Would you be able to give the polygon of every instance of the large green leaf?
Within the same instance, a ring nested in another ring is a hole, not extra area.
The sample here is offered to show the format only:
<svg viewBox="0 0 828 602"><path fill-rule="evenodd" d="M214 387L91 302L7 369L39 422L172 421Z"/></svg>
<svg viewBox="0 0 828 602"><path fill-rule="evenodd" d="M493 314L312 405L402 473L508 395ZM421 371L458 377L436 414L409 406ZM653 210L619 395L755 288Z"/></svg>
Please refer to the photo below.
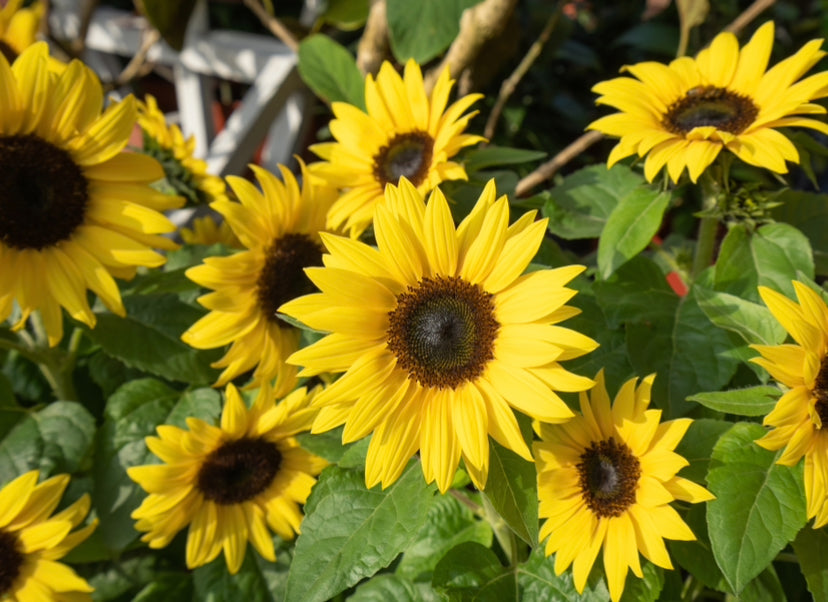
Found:
<svg viewBox="0 0 828 602"><path fill-rule="evenodd" d="M465 9L478 3L482 0L387 0L386 8L390 42L392 51L398 62L404 63L410 58L421 64L426 63L440 54L449 46L459 32L461 15Z"/></svg>
<svg viewBox="0 0 828 602"><path fill-rule="evenodd" d="M489 146L480 148L474 148L466 152L463 156L465 168L469 173L474 172L491 167L513 164L523 164L543 158L547 154L540 151L506 147Z"/></svg>
<svg viewBox="0 0 828 602"><path fill-rule="evenodd" d="M347 598L348 602L438 602L443 599L434 591L429 583L414 583L395 574L380 574L358 586L355 593Z"/></svg>
<svg viewBox="0 0 828 602"><path fill-rule="evenodd" d="M775 386L756 386L724 391L715 391L698 393L689 397L688 400L697 402L713 410L743 416L764 416L772 410L782 392Z"/></svg>
<svg viewBox="0 0 828 602"><path fill-rule="evenodd" d="M520 538L531 545L536 545L538 541L538 501L536 466L495 442L490 441L490 461L488 478L484 494L501 517ZM528 433L524 433L524 438L531 440L531 428ZM529 427L528 423L524 421L524 428Z"/></svg>
<svg viewBox="0 0 828 602"><path fill-rule="evenodd" d="M556 575L554 569L555 556L546 557L542 544L535 547L527 562L518 567L519 600L523 602L606 602L609 598L607 587L600 570L592 570L583 592L579 594L574 585L571 569L565 571L560 575Z"/></svg>
<svg viewBox="0 0 828 602"><path fill-rule="evenodd" d="M99 431L95 448L93 502L101 522L96 532L109 550L121 551L140 535L134 528L134 522L130 515L145 497L144 491L127 476L126 469L133 466L159 462L146 446L145 437L155 435L156 426L164 424L186 427L185 420L189 415L214 423L220 411L220 398L218 392L208 389L196 390L183 395L159 381L148 379L128 382L109 398L105 411L104 422Z"/></svg>
<svg viewBox="0 0 828 602"><path fill-rule="evenodd" d="M341 30L346 31L350 31L358 29L364 25L367 19L369 12L369 0L328 0L326 9L320 17L321 21L328 23Z"/></svg>
<svg viewBox="0 0 828 602"><path fill-rule="evenodd" d="M807 582L808 588L814 600L828 600L828 563L826 559L828 555L828 529L813 529L805 526L799 533L793 543L793 548L796 554L803 574Z"/></svg>
<svg viewBox="0 0 828 602"><path fill-rule="evenodd" d="M601 277L606 279L620 266L645 249L661 226L662 218L671 198L669 192L661 192L641 185L620 201L610 215L599 239L597 261Z"/></svg>
<svg viewBox="0 0 828 602"><path fill-rule="evenodd" d="M102 348L104 352L131 367L174 381L181 381L196 385L209 384L216 379L217 373L209 364L219 356L214 350L209 352L195 350L180 340L181 334L202 316L203 312L182 302L175 295L136 295L123 298L128 315L123 318L108 312L97 313L97 327L88 331L88 336Z"/></svg>
<svg viewBox="0 0 828 602"><path fill-rule="evenodd" d="M598 238L614 209L631 196L636 194L640 187L646 186L645 179L623 165L617 165L608 170L603 164L582 169L566 177L562 183L540 195L543 204L543 215L549 218L549 232L566 239Z"/></svg>
<svg viewBox="0 0 828 602"><path fill-rule="evenodd" d="M267 602L283 599L288 567L289 557L286 551L277 549L278 555L275 564L260 557L252 545L248 545L242 566L237 574L231 576L227 569L226 561L223 554L207 565L198 568L192 573L195 592L194 600L202 602L222 602L230 600L249 602Z"/></svg>
<svg viewBox="0 0 828 602"><path fill-rule="evenodd" d="M317 96L330 103L339 101L351 104L361 109L365 110L364 93L364 79L357 66L354 58L349 51L329 37L323 34L316 34L306 38L299 44L298 59L298 70L303 80Z"/></svg>
<svg viewBox="0 0 828 602"><path fill-rule="evenodd" d="M720 438L713 451L713 461L708 476L708 487L717 498L708 503L707 521L712 550L719 566L733 591L738 594L749 582L766 568L806 522L806 510L801 465L795 468L781 466L774 463L779 456L756 445L755 441L767 431L756 423L737 423Z"/></svg>
<svg viewBox="0 0 828 602"><path fill-rule="evenodd" d="M14 426L0 443L0 483L6 483L23 473L33 469L40 469L42 477L59 473L73 473L78 471L91 454L95 432L95 419L80 403L59 401L50 404L41 410L24 415Z"/></svg>
<svg viewBox="0 0 828 602"><path fill-rule="evenodd" d="M824 275L828 272L828 195L796 190L786 190L778 198L780 204L772 210L771 215L778 221L787 223L795 227L807 237L814 251L817 273Z"/></svg>
<svg viewBox="0 0 828 602"><path fill-rule="evenodd" d="M387 566L402 552L409 548L424 525L434 498L434 487L426 485L418 464L412 461L401 477L384 491L379 486L366 490L363 471L346 470L333 466L323 471L305 507L306 515L302 525L302 534L298 537L287 583L286 600L298 602L324 601Z"/></svg>
<svg viewBox="0 0 828 602"><path fill-rule="evenodd" d="M476 542L466 542L460 544L448 552L435 567L432 583L433 588L453 602L497 602L515 599L516 583L516 574L504 568L492 550Z"/></svg>
<svg viewBox="0 0 828 602"><path fill-rule="evenodd" d="M473 541L489 547L492 542L492 530L489 524L476 518L470 509L451 496L441 496L436 499L429 512L425 524L412 545L405 550L396 568L396 574L411 581L431 581L431 574L440 558L452 548L462 542Z"/></svg>
<svg viewBox="0 0 828 602"><path fill-rule="evenodd" d="M685 435L676 447L675 452L685 458L690 464L680 471L680 476L702 484L706 482L707 473L713 448L721 435L731 427L732 423L724 420L704 419L698 419L693 421Z"/></svg>
<svg viewBox="0 0 828 602"><path fill-rule="evenodd" d="M794 293L791 281L796 279L798 270L813 280L814 268L812 250L807 238L795 227L782 223L764 225L751 234L744 225L733 225L723 240L715 268L714 289L757 303L761 303L757 289L759 285L767 286L792 297Z"/></svg>
<svg viewBox="0 0 828 602"><path fill-rule="evenodd" d="M784 329L773 316L768 308L764 306L727 293L714 291L696 286L694 292L699 305L710 320L719 327L729 330L739 335L747 344L777 345L783 342L787 335Z"/></svg>

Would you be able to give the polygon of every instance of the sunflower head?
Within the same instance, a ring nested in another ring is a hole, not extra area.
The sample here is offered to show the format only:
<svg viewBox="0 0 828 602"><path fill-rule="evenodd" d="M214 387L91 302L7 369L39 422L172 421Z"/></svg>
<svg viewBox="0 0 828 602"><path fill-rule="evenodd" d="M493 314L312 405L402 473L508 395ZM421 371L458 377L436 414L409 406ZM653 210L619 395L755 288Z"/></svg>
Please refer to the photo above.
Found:
<svg viewBox="0 0 828 602"><path fill-rule="evenodd" d="M44 13L44 6L39 2L33 2L28 8L22 8L23 0L9 0L0 9L0 52L10 64L22 52L37 41L37 36Z"/></svg>
<svg viewBox="0 0 828 602"><path fill-rule="evenodd" d="M772 377L785 386L786 391L779 399L774 409L764 419L764 424L773 428L756 443L771 451L785 448L776 463L792 466L805 457L805 489L808 518L816 517L814 529L828 524L828 308L820 295L804 284L794 281L793 285L797 296L798 303L766 287L759 287L760 296L776 319L789 332L795 343L774 346L751 345L761 356L750 360L766 369Z"/></svg>
<svg viewBox="0 0 828 602"><path fill-rule="evenodd" d="M277 316L277 310L282 303L311 291L313 287L303 271L308 266L321 265L323 251L319 232L324 229L326 212L336 198L336 190L310 175L302 163L303 182L301 187L288 168L280 166L282 180L260 167L251 166L262 190L243 178L229 176L228 181L239 200L216 201L210 206L222 216L242 246L242 251L227 257L207 257L202 265L191 268L185 273L189 279L214 291L199 298L199 302L211 311L182 335L183 341L197 348L213 348L231 344L230 350L213 367L225 368L214 386L220 386L254 368L251 387L276 379L277 394L282 395L296 386L296 369L283 361L299 346L299 331Z"/></svg>
<svg viewBox="0 0 828 602"><path fill-rule="evenodd" d="M484 140L481 136L463 133L469 121L477 112L463 113L482 95L476 94L464 96L446 108L453 81L447 67L439 77L430 95L426 95L420 66L410 59L401 78L389 62L384 62L375 80L369 73L364 84L367 113L347 103L335 102L332 107L335 117L329 125L336 142L316 144L311 149L325 161L311 165L313 171L344 192L328 214L328 227L333 230L344 228L354 237L359 236L371 223L375 203L380 200L387 185L397 186L403 177L411 182L423 195L445 180L468 179L463 166L451 160L462 148Z"/></svg>
<svg viewBox="0 0 828 602"><path fill-rule="evenodd" d="M531 456L518 427L513 410L550 422L564 421L573 414L554 391L580 391L591 387L592 381L566 371L560 362L591 352L597 345L591 339L557 324L579 311L564 304L576 293L564 286L584 269L578 265L523 274L544 238L546 220L535 221L535 212L529 212L509 226L509 202L505 196L497 198L493 179L489 182L474 208L456 228L447 201L438 187L426 203L415 185L403 179L398 187L388 184L385 201L376 206L374 220L377 249L350 238L324 234L324 267L305 270L320 292L289 301L280 311L330 335L292 355L287 361L304 367L302 377L327 372L345 373L321 394L317 402L321 409L312 429L317 433L344 424L343 442L355 441L373 433L366 462L366 486L391 485L400 475L410 457L419 451L425 478L446 492L462 458L475 486L484 488L489 466L489 436L531 462Z"/></svg>
<svg viewBox="0 0 828 602"><path fill-rule="evenodd" d="M164 169L165 177L176 193L181 195L194 204L203 204L218 201L227 200L226 185L222 178L208 173L206 162L194 156L195 146L195 138L191 137L185 140L179 126L172 124L168 124L165 116L160 110L153 95L147 95L144 101L138 101L138 123L143 132L144 140L143 152L157 159Z"/></svg>
<svg viewBox="0 0 828 602"><path fill-rule="evenodd" d="M70 480L68 475L55 476L38 484L39 471L33 470L18 477L0 489L0 598L14 601L56 599L91 600L88 594L94 589L69 567L57 561L88 537L97 526L97 519L86 526L76 530L90 510L90 499L87 494L60 512L53 514Z"/></svg>
<svg viewBox="0 0 828 602"><path fill-rule="evenodd" d="M660 423L661 410L648 409L654 374L637 383L637 378L626 381L611 404L604 382L603 372L598 373L595 387L588 393L580 393L580 413L563 425L535 424L540 440L533 444L538 475L539 515L544 520L539 537L546 540L546 555L556 554L555 571L560 575L571 563L576 587L581 593L600 549L604 551L604 565L612 601L617 602L622 595L628 568L638 577L642 577L639 552L655 564L668 569L673 567L662 539L695 540L694 535L670 504L674 499L695 503L714 499L706 489L675 474L689 463L673 451L691 423L689 418Z"/></svg>
<svg viewBox="0 0 828 602"><path fill-rule="evenodd" d="M205 215L193 219L191 224L192 228L181 227L180 232L181 237L184 242L191 245L205 245L222 244L227 247L239 249L243 248L235 234L226 221L222 219L218 220L210 215Z"/></svg>
<svg viewBox="0 0 828 602"><path fill-rule="evenodd" d="M188 526L186 561L188 568L194 568L209 563L223 551L229 572L236 574L244 560L248 539L263 558L272 562L276 560L271 531L286 541L298 533L303 515L301 509L326 462L299 447L294 435L309 429L317 410L308 407L318 390L297 389L276 404L270 387L263 386L249 409L234 385L228 385L220 425L214 426L196 418L187 418L188 430L169 425L157 426L158 437L147 437L146 444L163 463L129 468L128 475L150 495L131 516L137 520L136 529L146 532L142 539L152 548L165 548L179 531Z"/></svg>
<svg viewBox="0 0 828 602"><path fill-rule="evenodd" d="M806 116L826 112L825 108L812 101L828 95L828 71L796 81L826 54L820 48L823 40L812 40L792 56L767 69L774 36L774 22L767 22L759 28L748 43L741 50L733 33L721 33L694 58L681 57L666 65L655 62L644 62L622 68L632 75L601 82L592 89L600 95L597 102L616 108L620 112L595 120L589 128L620 139L607 160L609 166L630 155L646 156L643 172L650 182L665 165L672 181L677 182L686 167L694 183L724 148L746 163L780 173L787 173L786 161L799 162L799 154L790 140L777 130L782 127L801 126L828 133L827 124Z"/></svg>
<svg viewBox="0 0 828 602"><path fill-rule="evenodd" d="M73 61L60 74L50 72L48 46L40 41L24 51L12 66L0 55L0 162L4 167L0 174L0 299L0 321L7 319L16 303L21 315L14 327L22 328L32 311L39 311L51 344L58 344L63 332L61 306L74 318L94 328L96 318L88 303L86 291L91 289L111 311L123 316L124 310L114 277L131 278L139 266L158 267L166 260L152 248L171 250L178 246L160 234L174 231L175 227L160 211L180 206L181 199L157 192L148 185L164 176L159 164L149 157L124 151L136 119L135 100L130 96L111 105L102 113L103 93L98 77L79 61Z"/></svg>

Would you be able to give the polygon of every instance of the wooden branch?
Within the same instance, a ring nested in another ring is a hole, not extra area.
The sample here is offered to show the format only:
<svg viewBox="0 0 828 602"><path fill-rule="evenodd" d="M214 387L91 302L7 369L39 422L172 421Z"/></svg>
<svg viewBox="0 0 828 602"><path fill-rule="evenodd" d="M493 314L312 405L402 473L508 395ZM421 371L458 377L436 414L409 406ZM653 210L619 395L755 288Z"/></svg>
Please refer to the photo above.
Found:
<svg viewBox="0 0 828 602"><path fill-rule="evenodd" d="M285 44L289 48L294 52L298 52L299 42L290 30L286 27L275 17L267 12L267 11L258 0L243 0L244 4L256 15L264 26L268 28L270 32Z"/></svg>
<svg viewBox="0 0 828 602"><path fill-rule="evenodd" d="M383 61L389 56L389 40L387 20L386 0L372 0L368 18L361 38L358 44L356 62L358 67L363 74L377 74Z"/></svg>
<svg viewBox="0 0 828 602"><path fill-rule="evenodd" d="M497 99L487 120L484 130L484 137L488 139L493 137L497 123L507 102L514 92L518 84L540 55L543 48L549 39L560 18L561 12L561 2L559 1L541 33L529 49L514 72L502 83Z"/></svg>
<svg viewBox="0 0 828 602"><path fill-rule="evenodd" d="M152 70L153 65L146 62L147 55L151 47L160 40L161 36L157 29L153 28L145 31L140 49L130 60L113 83L113 87L117 88L126 84L136 78L146 74Z"/></svg>
<svg viewBox="0 0 828 602"><path fill-rule="evenodd" d="M515 7L517 0L484 0L483 2L465 10L461 18L460 31L439 65L428 72L425 79L426 90L430 91L442 71L447 67L454 78L458 77L476 58L485 44L503 31Z"/></svg>
<svg viewBox="0 0 828 602"><path fill-rule="evenodd" d="M729 32L737 34L764 11L774 5L777 0L756 0L725 28L723 31Z"/></svg>
<svg viewBox="0 0 828 602"><path fill-rule="evenodd" d="M74 57L79 59L85 48L85 41L91 22L93 14L99 3L99 0L85 0L81 6L80 23L80 27L78 37L70 43L70 50Z"/></svg>

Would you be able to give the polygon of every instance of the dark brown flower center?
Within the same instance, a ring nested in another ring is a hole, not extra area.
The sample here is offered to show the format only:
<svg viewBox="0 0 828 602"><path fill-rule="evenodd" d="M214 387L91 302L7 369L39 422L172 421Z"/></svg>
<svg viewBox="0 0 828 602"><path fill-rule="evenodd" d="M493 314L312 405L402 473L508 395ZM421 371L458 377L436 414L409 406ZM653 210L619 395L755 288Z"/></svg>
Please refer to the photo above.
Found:
<svg viewBox="0 0 828 602"><path fill-rule="evenodd" d="M267 249L265 263L260 273L257 284L257 293L260 308L269 321L287 327L286 323L278 319L277 310L284 303L300 296L314 292L315 288L304 272L304 268L321 265L323 250L321 246L305 234L289 233L275 240Z"/></svg>
<svg viewBox="0 0 828 602"><path fill-rule="evenodd" d="M828 356L825 356L821 363L820 369L815 380L815 384L812 393L816 399L815 404L815 411L820 421L819 429L824 426L828 427Z"/></svg>
<svg viewBox="0 0 828 602"><path fill-rule="evenodd" d="M607 441L593 442L580 456L581 461L577 466L583 499L592 512L600 517L618 517L636 502L636 491L641 471L639 461L627 445L610 437Z"/></svg>
<svg viewBox="0 0 828 602"><path fill-rule="evenodd" d="M389 326L387 332L388 347L396 356L398 365L424 387L455 388L464 382L473 381L483 372L487 363L494 357L493 348L499 325L494 316L493 296L478 285L469 283L457 277L438 276L434 278L423 278L416 287L409 286L407 292L398 295L396 308L389 313Z"/></svg>
<svg viewBox="0 0 828 602"><path fill-rule="evenodd" d="M89 197L87 181L82 171L67 152L34 135L0 136L0 233L0 242L9 247L20 250L38 250L49 247L69 238L78 226L84 222Z"/></svg>
<svg viewBox="0 0 828 602"><path fill-rule="evenodd" d="M383 188L388 184L398 185L400 178L404 176L415 186L419 186L426 178L431 165L433 150L433 140L430 135L425 132L418 131L398 135L379 151L374 157L374 176Z"/></svg>
<svg viewBox="0 0 828 602"><path fill-rule="evenodd" d="M275 444L267 440L255 438L244 438L227 442L207 456L198 473L196 486L206 499L221 505L238 504L251 499L268 488L277 474L282 462L282 455Z"/></svg>
<svg viewBox="0 0 828 602"><path fill-rule="evenodd" d="M719 130L738 135L754 122L758 114L758 108L749 97L741 95L726 89L713 86L699 86L689 90L684 97L674 102L668 109L663 121L664 127L670 132L681 135L687 134L696 127L712 126Z"/></svg>
<svg viewBox="0 0 828 602"><path fill-rule="evenodd" d="M24 557L18 537L14 534L0 529L0 598L3 598L6 593L11 590L15 581L20 574L24 559Z"/></svg>
<svg viewBox="0 0 828 602"><path fill-rule="evenodd" d="M18 53L7 43L0 39L0 54L2 54L10 65L14 62L18 55Z"/></svg>

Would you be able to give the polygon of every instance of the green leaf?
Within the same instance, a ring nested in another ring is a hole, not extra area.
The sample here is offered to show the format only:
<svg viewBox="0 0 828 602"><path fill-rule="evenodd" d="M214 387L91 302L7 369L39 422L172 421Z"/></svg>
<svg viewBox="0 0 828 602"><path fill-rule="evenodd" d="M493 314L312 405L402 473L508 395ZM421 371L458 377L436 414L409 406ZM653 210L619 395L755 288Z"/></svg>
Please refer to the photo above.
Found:
<svg viewBox="0 0 828 602"><path fill-rule="evenodd" d="M401 559L396 568L396 574L412 581L430 581L432 572L439 559L449 550L460 543L471 541L476 542L487 547L491 546L493 533L489 524L475 518L471 510L451 496L441 496L436 499L429 512L425 524L412 545L404 551Z"/></svg>
<svg viewBox="0 0 828 602"><path fill-rule="evenodd" d="M495 166L500 166L514 164L524 164L541 159L546 156L545 152L540 151L506 147L490 146L480 148L475 148L464 153L464 164L466 169L469 173Z"/></svg>
<svg viewBox="0 0 828 602"><path fill-rule="evenodd" d="M421 64L426 63L440 54L447 48L459 33L461 16L464 10L480 2L480 0L386 0L387 19L391 49L397 61L403 64L410 58Z"/></svg>
<svg viewBox="0 0 828 602"><path fill-rule="evenodd" d="M816 193L794 190L787 190L778 197L780 204L771 211L771 215L778 221L787 223L795 227L807 237L817 259L817 273L824 275L828 266L825 261L826 254L828 254L828 194ZM824 261L819 261L820 256Z"/></svg>
<svg viewBox="0 0 828 602"><path fill-rule="evenodd" d="M276 563L269 562L260 557L252 545L248 545L243 563L238 573L232 576L228 572L225 558L223 553L207 565L197 568L193 573L193 582L195 589L195 600L202 602L221 602L233 600L248 602L270 602L283 599L285 582L288 568L289 556L285 550L279 550Z"/></svg>
<svg viewBox="0 0 828 602"><path fill-rule="evenodd" d="M812 251L807 237L794 227L783 223L764 225L752 234L742 225L733 226L723 240L715 268L714 289L757 303L761 303L757 289L759 285L767 286L791 297L795 296L791 281L796 279L798 270L813 280L814 268Z"/></svg>
<svg viewBox="0 0 828 602"><path fill-rule="evenodd" d="M691 574L700 582L707 587L719 591L731 591L713 555L709 538L706 517L706 504L693 504L683 517L686 523L697 538L693 541L666 540L671 557L676 564Z"/></svg>
<svg viewBox="0 0 828 602"><path fill-rule="evenodd" d="M185 34L189 20L195 5L195 0L180 0L173 2L166 0L142 0L135 5L142 9L143 12L149 21L159 32L165 41L176 51L181 51L183 47Z"/></svg>
<svg viewBox="0 0 828 602"><path fill-rule="evenodd" d="M799 533L793 543L793 548L796 554L803 574L808 586L808 590L812 595L814 600L828 600L828 564L826 560L828 556L828 530L824 529L816 530L806 526Z"/></svg>
<svg viewBox="0 0 828 602"><path fill-rule="evenodd" d="M8 379L4 374L0 373L0 441L14 426L14 425L26 415L26 410L17 403L12 386Z"/></svg>
<svg viewBox="0 0 828 602"><path fill-rule="evenodd" d="M321 15L320 20L344 31L352 31L360 28L366 23L369 12L369 0L328 0L325 12Z"/></svg>
<svg viewBox="0 0 828 602"><path fill-rule="evenodd" d="M453 602L489 601L496 602L515 599L516 583L516 575L502 566L499 560L492 550L476 542L465 542L451 549L439 562L435 568L432 581L432 585L436 591L446 596Z"/></svg>
<svg viewBox="0 0 828 602"><path fill-rule="evenodd" d="M91 454L95 432L95 419L79 402L58 401L50 404L41 410L27 414L14 426L0 443L0 483L5 483L30 470L39 469L41 473L41 478L60 473L74 473L78 471Z"/></svg>
<svg viewBox="0 0 828 602"><path fill-rule="evenodd" d="M193 596L193 579L191 574L187 573L158 573L153 576L153 580L144 587L132 600L132 602L170 602L170 600L191 600Z"/></svg>
<svg viewBox="0 0 828 602"><path fill-rule="evenodd" d="M302 78L315 94L327 102L346 102L365 111L364 90L364 80L351 53L328 36L321 34L316 34L308 37L300 42L298 54L298 70Z"/></svg>
<svg viewBox="0 0 828 602"><path fill-rule="evenodd" d="M782 393L777 386L756 386L746 388L723 391L716 391L699 393L688 397L688 401L695 401L713 410L743 416L764 416L772 410Z"/></svg>
<svg viewBox="0 0 828 602"><path fill-rule="evenodd" d="M693 421L685 435L676 447L675 452L685 458L690 464L681 470L680 475L697 483L705 483L713 447L723 433L731 427L733 423L722 420L706 419L698 419Z"/></svg>
<svg viewBox="0 0 828 602"><path fill-rule="evenodd" d="M209 384L216 379L217 373L209 364L219 356L215 350L209 352L195 350L180 340L181 334L202 316L203 312L184 303L172 295L136 295L123 298L128 315L123 318L107 312L97 313L97 327L88 331L89 338L99 345L109 355L114 357L128 366L174 381L181 381L196 385Z"/></svg>
<svg viewBox="0 0 828 602"><path fill-rule="evenodd" d="M381 574L358 586L355 593L347 598L347 602L437 602L441 599L428 583L414 583L395 574Z"/></svg>
<svg viewBox="0 0 828 602"><path fill-rule="evenodd" d="M609 598L608 590L602 576L602 572L593 568L588 579L583 592L579 595L574 585L571 568L556 576L554 569L555 556L546 557L543 546L536 546L526 563L518 567L518 580L521 602L606 602ZM598 565L602 564L599 558Z"/></svg>
<svg viewBox="0 0 828 602"><path fill-rule="evenodd" d="M566 239L595 238L599 237L607 221L615 208L637 192L640 187L646 186L645 179L625 166L619 164L608 170L604 165L594 165L580 170L564 178L563 182L540 195L544 202L543 215L549 218L548 228L551 233Z"/></svg>
<svg viewBox="0 0 828 602"><path fill-rule="evenodd" d="M425 523L429 510L434 501L434 487L426 485L419 465L412 461L401 477L385 491L378 487L366 490L363 471L328 467L321 475L305 507L306 515L302 525L302 534L298 537L287 583L286 600L300 602L324 601L385 567L401 553L410 547Z"/></svg>
<svg viewBox="0 0 828 602"><path fill-rule="evenodd" d="M531 545L538 545L538 505L537 476L535 465L491 440L490 445L490 463L487 484L483 493L501 517L520 538Z"/></svg>
<svg viewBox="0 0 828 602"><path fill-rule="evenodd" d="M709 503L707 518L712 550L719 566L733 591L738 594L755 577L765 569L806 522L806 511L801 464L795 468L781 466L774 463L779 456L756 445L754 441L764 435L766 430L756 423L737 423L720 438L713 451L713 461L708 476L708 487L717 498Z"/></svg>
<svg viewBox="0 0 828 602"><path fill-rule="evenodd" d="M96 533L110 550L123 550L139 536L130 515L141 503L147 494L127 476L126 468L159 462L146 448L145 437L155 435L157 425L170 424L184 428L186 416L194 416L214 424L220 411L220 396L216 391L205 389L188 392L182 395L161 382L151 379L128 382L109 398L105 411L104 422L99 431L95 448L95 460L93 470L94 483L92 501L101 520Z"/></svg>
<svg viewBox="0 0 828 602"><path fill-rule="evenodd" d="M155 581L159 574L158 566L161 560L159 554L149 554L124 558L108 563L95 564L87 566L75 567L82 569L81 574L94 589L94 601L112 601L132 600L132 596L127 594ZM172 599L167 597L168 602Z"/></svg>
<svg viewBox="0 0 828 602"><path fill-rule="evenodd" d="M787 336L784 328L773 316L767 307L727 293L714 291L696 286L694 292L699 305L710 320L719 327L732 331L742 337L747 344L777 345L783 342Z"/></svg>
<svg viewBox="0 0 828 602"><path fill-rule="evenodd" d="M794 599L787 596L788 592L783 587L772 564L764 570L746 586L739 597L740 602L777 602L781 600L790 599Z"/></svg>
<svg viewBox="0 0 828 602"><path fill-rule="evenodd" d="M645 249L661 226L663 215L672 197L668 192L660 192L644 186L637 188L623 199L619 203L611 213L600 236L597 259L601 277L606 279L620 266Z"/></svg>

